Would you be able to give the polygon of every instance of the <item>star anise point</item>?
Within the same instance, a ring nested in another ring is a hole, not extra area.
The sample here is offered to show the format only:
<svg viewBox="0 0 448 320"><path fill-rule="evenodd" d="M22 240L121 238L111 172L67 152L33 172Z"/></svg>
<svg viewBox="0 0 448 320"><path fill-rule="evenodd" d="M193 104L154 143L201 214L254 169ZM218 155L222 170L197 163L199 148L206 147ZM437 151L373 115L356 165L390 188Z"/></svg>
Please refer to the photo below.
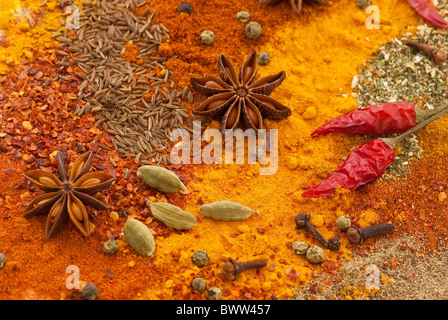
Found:
<svg viewBox="0 0 448 320"><path fill-rule="evenodd" d="M45 192L36 198L28 205L23 214L27 218L37 215L48 213L45 232L48 239L52 237L58 232L68 216L80 232L86 236L90 236L90 224L88 215L84 203L88 204L96 209L104 209L108 207L92 195L109 187L116 178L106 173L100 172L89 172L92 164L92 152L90 151L77 158L68 172L65 163L67 155L66 150L60 150L57 155L58 173L58 177L52 173L42 170L33 170L24 173L25 177L39 188Z"/></svg>
<svg viewBox="0 0 448 320"><path fill-rule="evenodd" d="M209 76L199 79L195 78L191 78L191 83L194 88L208 97L197 106L192 112L196 115L221 118L221 131L223 132L227 129L235 129L241 121L245 123L246 127L254 129L263 129L263 117L278 120L288 117L291 113L290 109L269 96L272 92L285 78L286 74L283 70L277 74L264 77L254 81L258 69L258 65L255 50L243 61L238 73L230 60L224 54L220 54L218 62L218 69L220 78Z"/></svg>

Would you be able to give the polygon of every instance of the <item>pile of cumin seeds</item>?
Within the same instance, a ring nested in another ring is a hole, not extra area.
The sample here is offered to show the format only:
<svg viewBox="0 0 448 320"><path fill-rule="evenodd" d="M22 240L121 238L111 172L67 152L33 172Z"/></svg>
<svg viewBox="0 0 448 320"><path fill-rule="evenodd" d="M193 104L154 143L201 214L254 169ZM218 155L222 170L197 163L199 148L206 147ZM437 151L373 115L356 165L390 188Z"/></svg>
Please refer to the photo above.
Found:
<svg viewBox="0 0 448 320"><path fill-rule="evenodd" d="M193 102L193 95L188 86L178 91L175 87L175 82L170 79L173 72L164 68L164 63L168 58L154 55L165 36L169 39L169 32L163 24L155 24L152 20L153 15L146 6L146 1L137 2L132 1L112 1L100 0L93 3L83 3L80 9L79 26L75 36L70 36L66 29L58 31L52 36L60 42L57 54L60 59L57 65L62 69L71 66L77 66L81 71L74 74L83 80L79 86L78 98L87 101L82 107L77 107L74 113L78 115L93 113L96 120L95 126L101 128L114 136L112 143L114 147L122 156L135 158L135 163L152 164L170 164L169 152L171 147L170 134L177 129L184 129L191 133L192 123L186 108L180 103L184 101ZM126 59L127 50L136 50L136 59Z"/></svg>

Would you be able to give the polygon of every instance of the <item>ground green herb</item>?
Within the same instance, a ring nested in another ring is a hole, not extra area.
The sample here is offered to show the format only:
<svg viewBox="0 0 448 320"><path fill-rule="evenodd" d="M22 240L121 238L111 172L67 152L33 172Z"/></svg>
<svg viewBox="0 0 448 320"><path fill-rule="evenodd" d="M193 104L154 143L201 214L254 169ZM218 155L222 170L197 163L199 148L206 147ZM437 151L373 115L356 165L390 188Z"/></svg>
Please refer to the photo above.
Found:
<svg viewBox="0 0 448 320"><path fill-rule="evenodd" d="M427 110L432 110L445 103L448 95L447 62L437 65L433 64L424 53L405 45L403 41L410 40L420 42L435 48L448 47L448 40L446 32L426 25L420 25L416 34L406 32L398 39L394 39L383 46L375 53L372 60L366 61L362 69L357 76L358 80L353 95L357 100L358 108L362 108L372 105L398 101L404 101L412 103L417 107ZM401 144L402 152L396 158L394 162L383 175L382 179L394 179L406 176L409 170L408 165L410 161L421 156L423 151L416 136L413 135ZM365 141L372 138L367 136Z"/></svg>

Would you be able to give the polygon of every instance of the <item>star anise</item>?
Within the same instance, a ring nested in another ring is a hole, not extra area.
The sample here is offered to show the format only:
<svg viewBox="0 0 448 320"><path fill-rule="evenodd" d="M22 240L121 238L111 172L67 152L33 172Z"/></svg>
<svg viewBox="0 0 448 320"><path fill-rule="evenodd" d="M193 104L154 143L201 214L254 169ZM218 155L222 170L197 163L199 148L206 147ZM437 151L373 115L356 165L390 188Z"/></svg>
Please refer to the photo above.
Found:
<svg viewBox="0 0 448 320"><path fill-rule="evenodd" d="M230 60L223 54L220 55L218 63L219 73L221 79L213 76L207 76L201 79L191 78L191 84L198 91L209 97L202 102L192 111L196 115L217 118L221 118L221 130L224 134L225 129L234 129L243 119L247 127L255 129L263 129L263 117L276 120L283 119L291 115L291 110L273 98L269 97L271 93L284 79L286 75L283 70L277 74L264 77L254 82L257 71L257 60L255 50L245 59L238 74Z"/></svg>
<svg viewBox="0 0 448 320"><path fill-rule="evenodd" d="M87 204L98 210L108 208L108 206L96 199L93 195L109 187L115 178L107 173L97 172L89 172L92 164L92 152L90 151L77 158L68 173L65 164L67 154L65 150L60 150L57 154L57 167L59 178L53 173L41 170L33 170L25 172L25 177L42 190L46 192L35 199L28 205L23 214L27 218L38 215L48 213L45 232L48 239L53 237L58 231L65 221L68 216L83 235L90 236L90 227L89 218L84 204Z"/></svg>
<svg viewBox="0 0 448 320"><path fill-rule="evenodd" d="M302 4L302 2L304 2L316 4L329 6L330 5L328 1L329 0L288 0L289 3L294 13L299 14L301 10ZM260 4L265 5L272 5L277 3L281 1L282 0L260 0Z"/></svg>

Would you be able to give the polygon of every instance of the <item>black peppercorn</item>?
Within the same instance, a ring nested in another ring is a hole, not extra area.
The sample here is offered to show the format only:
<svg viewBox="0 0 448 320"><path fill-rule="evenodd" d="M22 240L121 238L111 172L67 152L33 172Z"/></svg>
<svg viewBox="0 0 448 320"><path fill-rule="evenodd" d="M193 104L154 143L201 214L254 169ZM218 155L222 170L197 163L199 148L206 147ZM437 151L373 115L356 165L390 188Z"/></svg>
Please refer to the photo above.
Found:
<svg viewBox="0 0 448 320"><path fill-rule="evenodd" d="M89 300L94 300L97 298L98 294L98 290L96 286L94 284L90 283L89 283L82 288L82 295L84 299Z"/></svg>
<svg viewBox="0 0 448 320"><path fill-rule="evenodd" d="M177 7L178 12L182 12L186 13L190 15L192 12L192 5L188 2L183 2Z"/></svg>
<svg viewBox="0 0 448 320"><path fill-rule="evenodd" d="M340 247L340 243L339 239L340 237L341 236L337 235L332 238L328 240L328 247L329 249L334 251L338 251Z"/></svg>

